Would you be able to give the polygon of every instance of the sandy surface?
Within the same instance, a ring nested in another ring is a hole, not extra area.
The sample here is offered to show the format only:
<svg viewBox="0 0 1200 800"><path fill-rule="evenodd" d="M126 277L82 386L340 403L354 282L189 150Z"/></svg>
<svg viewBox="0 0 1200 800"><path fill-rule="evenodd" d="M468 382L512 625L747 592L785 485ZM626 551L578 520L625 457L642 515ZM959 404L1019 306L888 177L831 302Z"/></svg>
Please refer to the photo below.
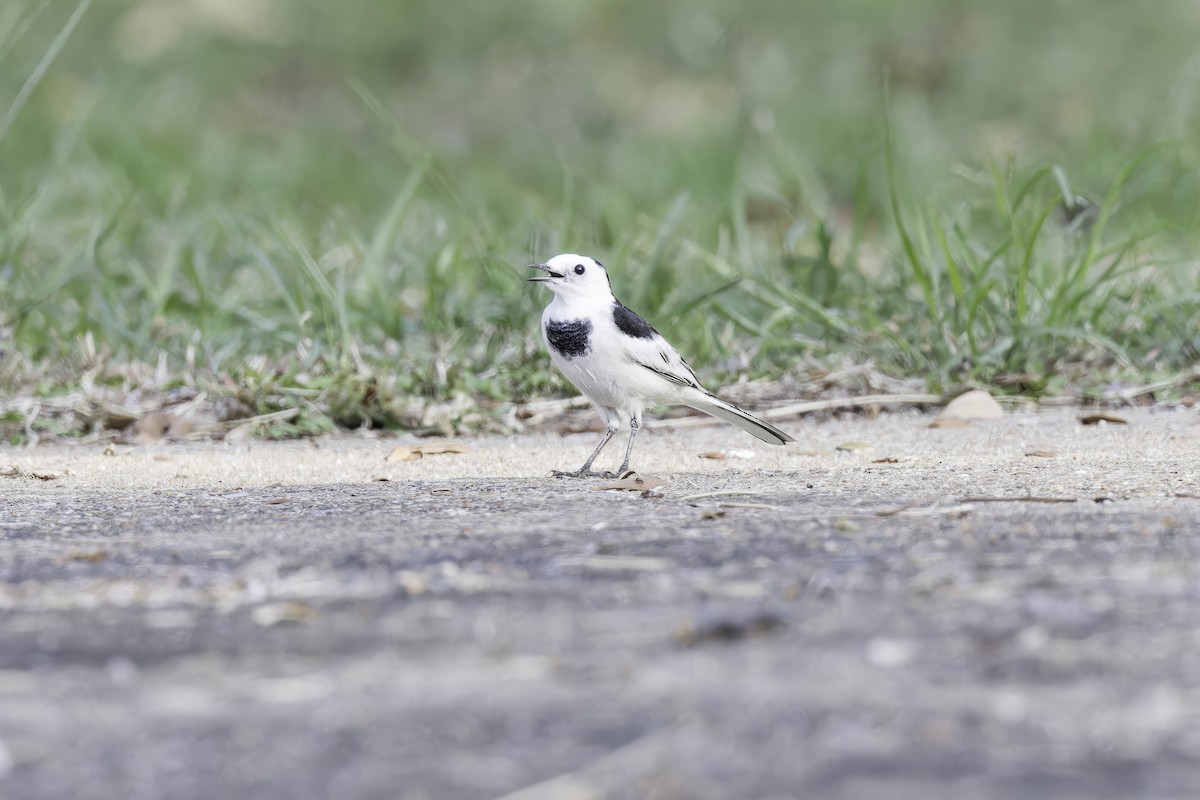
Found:
<svg viewBox="0 0 1200 800"><path fill-rule="evenodd" d="M387 452L417 439L328 438L316 442L0 449L0 797L7 798L648 798L1184 798L1200 786L1200 645L1194 614L1200 599L1200 414L1129 411L1127 425L1081 426L1075 412L1016 416L964 428L934 429L918 414L787 425L799 443L773 449L730 427L651 428L640 439L633 466L666 482L657 496L591 490L597 481L550 480L549 469L576 467L595 444L593 434L464 440L469 452L387 464ZM731 459L700 459L705 451L733 451Z"/></svg>
<svg viewBox="0 0 1200 800"><path fill-rule="evenodd" d="M982 492L990 488L1152 497L1200 491L1200 413L1123 411L1129 425L1081 426L1078 411L1066 410L973 423L966 428L930 429L930 417L903 413L878 418L783 425L797 435L798 443L783 447L767 446L733 428L719 425L663 430L650 426L638 437L632 465L639 473L685 482L697 475L736 482L742 475L759 481L769 471L771 485L801 491L808 482L819 479L825 492L901 494L909 490ZM385 458L395 446L440 443L446 440L341 437L279 443L46 446L32 450L0 449L0 465L64 476L60 482L11 482L0 485L7 494L67 490L183 489L350 484L387 481L547 477L551 469L576 469L595 445L597 434L581 433L564 437L555 434L463 440L470 453L428 456L413 462L387 463ZM615 469L623 453L623 433L610 444L596 468ZM715 450L732 456L721 461L699 457Z"/></svg>

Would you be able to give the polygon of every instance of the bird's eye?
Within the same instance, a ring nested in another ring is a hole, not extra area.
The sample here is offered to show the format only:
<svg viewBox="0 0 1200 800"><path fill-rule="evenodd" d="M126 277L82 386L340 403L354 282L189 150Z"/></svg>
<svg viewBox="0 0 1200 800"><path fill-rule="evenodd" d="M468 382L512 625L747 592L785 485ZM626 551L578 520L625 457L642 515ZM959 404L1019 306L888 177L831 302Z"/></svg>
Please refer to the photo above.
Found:
<svg viewBox="0 0 1200 800"><path fill-rule="evenodd" d="M577 264L574 269L575 274L580 275L584 274L586 268L581 264Z"/></svg>

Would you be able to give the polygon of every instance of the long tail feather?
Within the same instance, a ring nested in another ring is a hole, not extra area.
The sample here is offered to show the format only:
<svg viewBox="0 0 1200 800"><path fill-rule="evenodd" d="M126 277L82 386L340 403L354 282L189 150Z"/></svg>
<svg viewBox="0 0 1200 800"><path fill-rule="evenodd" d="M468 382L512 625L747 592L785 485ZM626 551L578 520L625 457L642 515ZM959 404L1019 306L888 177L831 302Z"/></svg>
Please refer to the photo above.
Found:
<svg viewBox="0 0 1200 800"><path fill-rule="evenodd" d="M768 444L779 445L795 441L793 437L781 430L755 417L737 406L710 395L705 395L702 400L688 401L687 406L733 424Z"/></svg>

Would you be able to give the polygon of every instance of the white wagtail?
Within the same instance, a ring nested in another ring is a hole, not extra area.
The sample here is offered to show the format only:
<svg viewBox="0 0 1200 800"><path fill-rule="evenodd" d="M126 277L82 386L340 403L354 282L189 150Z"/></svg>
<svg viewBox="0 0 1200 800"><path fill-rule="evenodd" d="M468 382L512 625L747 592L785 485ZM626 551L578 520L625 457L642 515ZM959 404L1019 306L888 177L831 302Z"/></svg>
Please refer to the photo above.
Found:
<svg viewBox="0 0 1200 800"><path fill-rule="evenodd" d="M574 472L553 471L556 477L581 477L591 475L592 463L627 419L630 432L625 458L616 476L626 474L635 437L640 427L645 405L685 405L736 425L766 443L778 445L794 441L793 437L705 390L692 369L679 354L647 321L623 305L613 294L606 269L594 258L572 254L560 254L543 264L527 265L547 274L527 279L543 283L556 294L541 316L541 329L554 363L593 404L608 426L599 443L580 469ZM610 473L603 473L602 477L616 477Z"/></svg>

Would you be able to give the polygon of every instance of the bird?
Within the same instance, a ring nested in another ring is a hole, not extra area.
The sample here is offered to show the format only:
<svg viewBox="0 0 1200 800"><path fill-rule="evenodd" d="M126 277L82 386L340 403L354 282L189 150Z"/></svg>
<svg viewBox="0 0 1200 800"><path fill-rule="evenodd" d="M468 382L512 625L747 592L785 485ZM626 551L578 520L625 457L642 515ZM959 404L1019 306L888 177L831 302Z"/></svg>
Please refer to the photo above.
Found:
<svg viewBox="0 0 1200 800"><path fill-rule="evenodd" d="M595 449L577 471L552 471L553 477L618 477L627 475L633 446L646 405L684 405L731 423L763 441L776 446L795 441L791 435L705 390L691 367L651 324L615 297L606 267L593 257L565 253L526 267L545 273L527 279L547 287L555 294L541 316L541 332L554 365L588 398L607 426ZM624 460L617 473L591 471L593 462L626 421L630 427Z"/></svg>

